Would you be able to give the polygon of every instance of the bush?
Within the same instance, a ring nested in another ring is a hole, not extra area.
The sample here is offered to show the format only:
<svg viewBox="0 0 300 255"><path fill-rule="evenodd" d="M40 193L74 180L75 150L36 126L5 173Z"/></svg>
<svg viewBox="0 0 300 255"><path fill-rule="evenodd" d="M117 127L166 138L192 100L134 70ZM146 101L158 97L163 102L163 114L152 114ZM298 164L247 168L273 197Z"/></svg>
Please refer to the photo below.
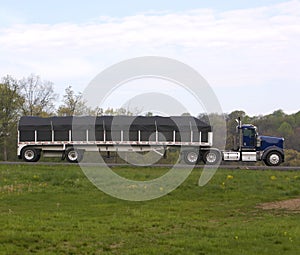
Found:
<svg viewBox="0 0 300 255"><path fill-rule="evenodd" d="M300 152L297 151L292 149L289 149L285 150L285 160L284 165L287 166L299 166L300 164Z"/></svg>

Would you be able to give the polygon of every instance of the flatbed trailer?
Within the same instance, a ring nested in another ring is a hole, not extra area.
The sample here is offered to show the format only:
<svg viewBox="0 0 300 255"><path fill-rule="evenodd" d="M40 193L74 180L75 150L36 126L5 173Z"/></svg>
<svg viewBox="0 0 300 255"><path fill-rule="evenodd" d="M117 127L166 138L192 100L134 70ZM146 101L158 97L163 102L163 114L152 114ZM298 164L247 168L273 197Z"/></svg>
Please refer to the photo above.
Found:
<svg viewBox="0 0 300 255"><path fill-rule="evenodd" d="M210 149L213 143L213 134L210 126L196 118L188 116L160 117L160 116L147 117L139 116L106 116L94 117L90 116L78 117L55 117L45 118L25 116L20 119L18 127L18 157L26 161L33 162L40 160L41 153L45 157L58 157L65 158L70 162L77 162L82 159L84 152L94 151L105 152L119 151L136 152L153 151L157 152L168 149L172 147L184 147L186 156L185 157L189 163L194 163L194 152L200 149L206 152Z"/></svg>

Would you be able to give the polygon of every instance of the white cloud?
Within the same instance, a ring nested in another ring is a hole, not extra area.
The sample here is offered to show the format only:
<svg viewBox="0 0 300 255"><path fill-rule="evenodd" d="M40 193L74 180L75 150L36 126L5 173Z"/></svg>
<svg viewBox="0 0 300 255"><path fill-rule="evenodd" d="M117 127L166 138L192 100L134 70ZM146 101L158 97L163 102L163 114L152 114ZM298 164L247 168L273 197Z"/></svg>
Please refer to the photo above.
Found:
<svg viewBox="0 0 300 255"><path fill-rule="evenodd" d="M121 18L107 17L100 17L89 22L80 24L62 23L53 25L45 24L20 24L0 29L0 74L24 75L35 73L58 84L66 82L75 84L87 82L103 68L126 58L148 55L159 55L175 58L193 66L215 87L224 86L262 86L278 80L292 82L299 85L300 81L298 73L298 68L300 60L300 1L294 0L279 4L257 8L228 11L222 12L210 9L203 9L180 12L149 12Z"/></svg>
<svg viewBox="0 0 300 255"><path fill-rule="evenodd" d="M180 47L211 47L210 43L219 42L223 45L229 45L246 42L249 46L254 43L267 42L271 43L278 40L291 39L297 32L299 38L299 29L300 15L291 11L299 8L300 4L298 1L292 1L281 10L277 7L283 5L278 5L268 8L259 8L247 10L237 10L220 13L209 10L196 10L179 13L169 13L161 15L138 15L121 18L106 18L94 23L78 24L71 24L65 23L53 25L41 24L24 24L15 26L2 30L0 40L1 46L7 49L14 49L23 50L35 48L36 49L51 49L55 50L61 47L67 47L70 49L79 49L84 50L85 45L97 50L121 48L134 47L138 47L142 48L146 46L164 47L168 44L176 45ZM294 8L291 8L292 3Z"/></svg>

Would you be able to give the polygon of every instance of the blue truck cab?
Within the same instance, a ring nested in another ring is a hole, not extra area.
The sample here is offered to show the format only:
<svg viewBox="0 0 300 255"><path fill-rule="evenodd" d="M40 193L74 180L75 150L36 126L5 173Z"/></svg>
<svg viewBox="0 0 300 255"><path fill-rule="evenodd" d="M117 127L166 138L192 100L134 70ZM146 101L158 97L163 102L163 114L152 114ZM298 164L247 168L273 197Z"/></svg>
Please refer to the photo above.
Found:
<svg viewBox="0 0 300 255"><path fill-rule="evenodd" d="M237 148L241 153L255 151L256 153L257 160L265 161L263 162L269 166L277 166L284 162L284 138L279 137L263 136L258 135L257 127L251 124L243 124L242 126L240 122L238 127L237 127L239 135L239 144Z"/></svg>

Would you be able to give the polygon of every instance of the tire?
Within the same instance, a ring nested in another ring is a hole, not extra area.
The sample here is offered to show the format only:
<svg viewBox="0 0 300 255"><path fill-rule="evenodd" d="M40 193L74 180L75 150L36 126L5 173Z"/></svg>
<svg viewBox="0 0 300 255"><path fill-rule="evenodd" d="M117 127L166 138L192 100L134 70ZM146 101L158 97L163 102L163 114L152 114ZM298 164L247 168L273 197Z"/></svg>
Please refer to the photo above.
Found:
<svg viewBox="0 0 300 255"><path fill-rule="evenodd" d="M282 162L283 161L281 153L276 151L271 151L273 152L269 152L264 160L265 164L268 166L279 166Z"/></svg>
<svg viewBox="0 0 300 255"><path fill-rule="evenodd" d="M77 163L81 161L83 157L83 152L79 150L77 150L73 148L70 148L66 150L65 155L66 158L68 162L73 163Z"/></svg>
<svg viewBox="0 0 300 255"><path fill-rule="evenodd" d="M38 150L34 148L28 147L29 148L24 148L22 151L22 159L27 162L37 162L40 158L40 150Z"/></svg>
<svg viewBox="0 0 300 255"><path fill-rule="evenodd" d="M221 157L221 155L219 151L217 150L209 150L205 152L203 156L203 160L205 164L210 165L215 165L219 163L220 163Z"/></svg>
<svg viewBox="0 0 300 255"><path fill-rule="evenodd" d="M199 161L199 152L195 150L191 150L189 151L185 151L184 154L184 158L183 158L185 163L189 165L194 165L198 163Z"/></svg>

